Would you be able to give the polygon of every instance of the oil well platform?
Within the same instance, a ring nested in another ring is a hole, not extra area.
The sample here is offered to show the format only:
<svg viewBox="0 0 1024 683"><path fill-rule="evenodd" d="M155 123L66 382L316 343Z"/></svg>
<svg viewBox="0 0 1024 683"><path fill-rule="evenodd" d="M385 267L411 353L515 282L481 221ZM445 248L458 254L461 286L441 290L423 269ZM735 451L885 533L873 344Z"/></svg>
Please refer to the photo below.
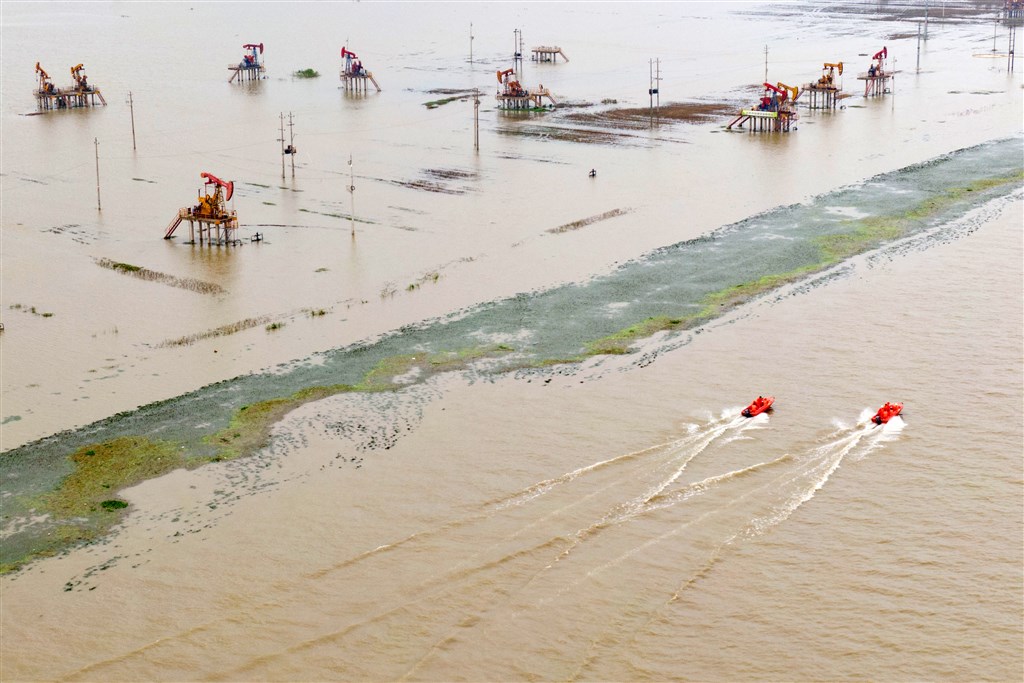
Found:
<svg viewBox="0 0 1024 683"><path fill-rule="evenodd" d="M499 69L496 73L498 85L496 96L499 108L507 110L526 110L544 107L543 99L547 97L552 107L557 104L550 92L541 83L537 88L530 90L524 88L516 78L514 69L510 68L503 71Z"/></svg>
<svg viewBox="0 0 1024 683"><path fill-rule="evenodd" d="M372 83L379 93L381 88L370 71L366 70L361 61L355 53L343 47L340 54L344 61L341 68L339 76L343 87L346 92L360 93L365 94L368 88L368 83Z"/></svg>
<svg viewBox="0 0 1024 683"><path fill-rule="evenodd" d="M93 106L97 105L97 99L102 106L107 104L99 88L88 83L83 64L79 64L71 68L70 72L74 81L74 85L67 88L59 88L54 85L47 72L36 62L35 69L38 79L38 85L35 94L38 109L43 110L62 109Z"/></svg>
<svg viewBox="0 0 1024 683"><path fill-rule="evenodd" d="M824 63L821 76L815 82L804 85L802 91L805 95L805 101L811 109L828 109L835 108L838 95L841 91L841 87L836 82L836 75L842 76L843 72L843 62Z"/></svg>
<svg viewBox="0 0 1024 683"><path fill-rule="evenodd" d="M237 77L239 83L245 80L259 80L264 77L265 67L261 60L264 49L262 41L260 44L251 43L241 46L247 51L243 56L242 61L237 64L228 65L228 69L233 72L228 82L234 82Z"/></svg>
<svg viewBox="0 0 1024 683"><path fill-rule="evenodd" d="M234 182L226 182L204 171L201 176L205 181L205 187L215 186L212 194L207 190L205 194L200 195L196 205L180 209L165 230L164 239L171 239L178 227L185 221L189 224L189 244L196 244L196 229L198 225L198 241L200 245L230 245L239 243L237 237L238 221L236 211L227 208L227 202L232 199Z"/></svg>
<svg viewBox="0 0 1024 683"><path fill-rule="evenodd" d="M532 61L541 62L549 62L553 63L557 62L557 56L560 54L567 63L570 59L566 56L561 47L557 46L538 46L531 49L532 54L531 57Z"/></svg>
<svg viewBox="0 0 1024 683"><path fill-rule="evenodd" d="M775 85L764 82L764 93L756 107L741 110L726 127L728 131L737 126L741 128L749 124L748 132L789 132L793 121L797 120L796 101L800 94L799 88L789 86L780 82Z"/></svg>
<svg viewBox="0 0 1024 683"><path fill-rule="evenodd" d="M872 62L867 72L859 74L857 78L865 81L865 88L864 97L882 95L891 92L894 79L895 72L887 69L885 63L888 48L884 47L872 57Z"/></svg>

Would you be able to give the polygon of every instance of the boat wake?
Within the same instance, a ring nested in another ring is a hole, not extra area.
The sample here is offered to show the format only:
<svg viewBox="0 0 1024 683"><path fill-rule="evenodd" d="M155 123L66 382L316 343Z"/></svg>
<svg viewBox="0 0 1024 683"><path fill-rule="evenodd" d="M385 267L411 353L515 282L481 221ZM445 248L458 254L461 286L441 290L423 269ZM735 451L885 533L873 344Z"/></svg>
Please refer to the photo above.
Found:
<svg viewBox="0 0 1024 683"><path fill-rule="evenodd" d="M216 642L231 632L237 619L251 618L266 626L266 638L218 658L216 678L245 678L301 657L325 656L357 674L361 651L382 633L403 633L400 643L391 643L397 668L387 676L399 680L437 670L450 647L481 647L498 633L506 644L511 672L518 657L542 656L539 642L527 632L509 631L508 624L541 621L563 636L590 644L564 678L588 678L590 666L611 649L629 648L630 641L665 617L742 544L773 531L815 498L845 462L855 462L898 437L904 423L898 417L882 427L871 424L867 412L852 426L838 425L817 443L788 453L766 453L756 432L770 425L768 414L743 419L737 407L699 424L687 425L683 434L666 442L600 459L485 502L449 520L276 583L239 604L229 619L214 620L75 673L93 677L159 654L176 642ZM288 607L312 596L321 594L323 613L300 620ZM613 601L619 608L604 607L599 613L620 615L613 620L584 618L593 601Z"/></svg>

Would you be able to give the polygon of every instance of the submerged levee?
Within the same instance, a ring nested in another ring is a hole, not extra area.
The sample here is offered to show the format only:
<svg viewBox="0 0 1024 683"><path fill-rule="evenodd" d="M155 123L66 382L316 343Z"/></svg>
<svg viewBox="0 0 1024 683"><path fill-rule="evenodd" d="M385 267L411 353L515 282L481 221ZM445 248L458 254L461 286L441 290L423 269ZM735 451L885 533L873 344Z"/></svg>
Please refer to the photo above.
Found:
<svg viewBox="0 0 1024 683"><path fill-rule="evenodd" d="M1017 190L1022 185L1021 138L1015 137L962 150L813 198L802 204L782 207L722 227L702 237L668 246L589 280L491 302L305 359L210 385L181 396L121 413L79 429L65 431L2 453L0 568L10 572L32 559L101 537L126 513L117 491L173 469L248 455L267 445L272 425L295 407L336 393L394 391L442 372L472 369L488 373L582 361L595 355L631 353L634 342L659 332L692 329L770 291L827 270L856 255L946 224L984 203Z"/></svg>

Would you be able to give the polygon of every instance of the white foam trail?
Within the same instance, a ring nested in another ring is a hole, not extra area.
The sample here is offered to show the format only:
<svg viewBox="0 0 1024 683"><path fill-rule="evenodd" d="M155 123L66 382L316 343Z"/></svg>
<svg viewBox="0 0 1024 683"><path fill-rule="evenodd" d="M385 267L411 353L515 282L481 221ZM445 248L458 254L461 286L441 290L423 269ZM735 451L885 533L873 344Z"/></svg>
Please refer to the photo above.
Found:
<svg viewBox="0 0 1024 683"><path fill-rule="evenodd" d="M832 441L813 449L806 457L793 458L787 454L779 458L721 475L711 477L664 496L667 507L692 495L691 491L702 491L721 482L761 468L792 459L812 466L793 476L789 473L783 474L768 483L746 492L724 506L731 507L754 495L779 483L788 484L796 481L802 476L814 475L810 486L789 497L785 506L774 514L755 517L741 531L729 535L716 546L702 565L678 586L665 603L665 607L678 600L683 592L709 573L723 556L725 549L739 539L760 535L789 517L804 503L808 501L822 488L849 453L866 440L866 453L877 447L879 443L894 439L904 427L903 419L896 417L876 432L875 425L868 423L854 431L844 430L834 433ZM644 548L654 545L718 511L711 511L668 532L587 573L587 579L613 564L617 564ZM657 618L661 609L652 612L645 626ZM867 412L861 416L864 423L873 413ZM637 634L645 628L634 630L634 641ZM651 506L652 511L663 506Z"/></svg>
<svg viewBox="0 0 1024 683"><path fill-rule="evenodd" d="M808 470L805 475L816 475L809 488L795 493L788 498L781 507L772 513L754 518L741 533L745 538L760 535L789 518L800 506L812 499L840 466L843 460L864 440L865 448L851 456L851 461L858 461L880 446L883 442L892 440L902 429L903 421L898 417L892 420L880 429L868 420L874 413L866 409L861 415L866 424L852 433L815 449L812 459L822 458L821 462ZM893 428L885 431L891 423ZM899 421L899 426L892 424Z"/></svg>
<svg viewBox="0 0 1024 683"><path fill-rule="evenodd" d="M704 493L720 483L749 474L755 471L793 459L789 453L778 458L735 470L719 475L710 476L700 481L689 484L679 489L658 496L650 500L646 508L639 513L652 512L669 507L693 497Z"/></svg>
<svg viewBox="0 0 1024 683"><path fill-rule="evenodd" d="M831 421L832 426L838 431L844 431L850 428L850 426L839 418L833 417Z"/></svg>
<svg viewBox="0 0 1024 683"><path fill-rule="evenodd" d="M678 479L688 463L719 437L731 429L739 428L746 429L750 420L739 416L739 412L723 411L723 416L735 415L730 421L725 423L713 423L692 437L678 440L672 445L681 445L681 462L674 472L667 479L644 495L624 502L615 506L598 521L577 531L572 541L546 569L549 569L568 555L589 537L605 528L618 524L646 511L650 500L659 495L665 488ZM618 460L621 456L606 462Z"/></svg>
<svg viewBox="0 0 1024 683"><path fill-rule="evenodd" d="M614 463L643 455L664 448L672 448L682 445L691 437L687 436L677 440L660 444L639 450L620 455L582 467L554 478L539 482L500 501L496 505L496 509L501 510L509 507L521 505L546 493L556 486L570 482L584 474L601 469Z"/></svg>
<svg viewBox="0 0 1024 683"><path fill-rule="evenodd" d="M709 431L697 442L696 447L689 449L677 468L671 476L649 491L640 502L641 505L645 504L673 483L680 477L687 466L695 457L707 449L710 444L730 430L738 428L742 429L746 427L743 422L747 418L734 418L732 421L718 425Z"/></svg>
<svg viewBox="0 0 1024 683"><path fill-rule="evenodd" d="M778 458L707 478L682 489L675 495L666 496L663 502L653 505L646 505L643 509L614 521L616 523L624 522L643 514L671 507L694 496L703 494L723 482L792 459L788 453ZM685 522L664 533L637 546L617 557L589 571L570 586L575 586L583 581L619 564L647 548L654 546L672 537L714 515L718 514L721 510L712 508L693 519ZM725 507L731 507L765 487L759 487L728 503ZM736 535L732 535L725 543L731 542Z"/></svg>
<svg viewBox="0 0 1024 683"><path fill-rule="evenodd" d="M877 411L870 408L863 409L858 418L857 423L858 425L869 422L871 418L875 415Z"/></svg>
<svg viewBox="0 0 1024 683"><path fill-rule="evenodd" d="M901 416L895 416L887 423L883 425L883 433L888 434L895 435L902 431L906 424L906 423Z"/></svg>
<svg viewBox="0 0 1024 683"><path fill-rule="evenodd" d="M872 452L881 448L887 443L896 440L906 425L905 421L899 416L895 416L886 423L880 426L873 427L873 437L867 444L864 450L851 456L851 461L856 462L861 460Z"/></svg>
<svg viewBox="0 0 1024 683"><path fill-rule="evenodd" d="M609 466L619 462L631 459L662 450L685 449L689 444L704 442L710 435L712 441L723 431L735 423L736 419L724 424L718 420L713 420L703 427L691 424L687 426L687 435L677 439L620 455L582 467L557 477L542 481L497 502L496 509L501 510L509 507L521 505L546 493L555 487L572 481L583 475ZM723 411L723 420L727 418L728 411ZM706 443L701 449L706 448Z"/></svg>

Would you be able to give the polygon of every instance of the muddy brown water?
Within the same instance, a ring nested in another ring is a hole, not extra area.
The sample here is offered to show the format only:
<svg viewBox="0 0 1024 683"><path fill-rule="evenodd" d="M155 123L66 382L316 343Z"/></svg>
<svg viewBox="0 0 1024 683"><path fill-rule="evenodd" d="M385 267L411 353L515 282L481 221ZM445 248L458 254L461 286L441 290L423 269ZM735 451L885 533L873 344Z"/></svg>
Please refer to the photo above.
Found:
<svg viewBox="0 0 1024 683"><path fill-rule="evenodd" d="M277 426L271 447L248 459L173 473L122 493L132 505L123 525L104 541L1 578L3 680L838 680L1017 680L1022 666L1021 585L1022 202L1019 190L976 207L932 244L853 258L841 278L742 307L640 367L633 357L605 358L551 372L480 379L448 374L388 395L334 397L302 407ZM857 63L907 26L866 15L765 16L706 4L493 6L271 5L240 23L236 5L89 7L3 5L2 449L128 409L487 301L592 277L659 247L966 147L1021 135L1021 82L998 62L968 56L991 45L992 23L933 25L919 75L913 72L914 40L887 44L900 72L892 96L864 101L851 77L846 110L803 114L796 132L775 138L721 132L720 126L677 126L620 144L586 145L501 133L524 122L495 111L487 95L518 25L531 41L560 43L572 62L526 66L526 79L572 99L645 105L649 57L662 56L663 90L730 96L763 77L766 35L773 81L804 83L837 58ZM171 215L194 198L201 170L234 179L243 234L264 233L265 243L204 250L159 238ZM82 61L111 106L29 117L36 59L62 84L65 65ZM349 99L337 91L338 25L385 90ZM270 80L229 87L226 67L252 39L265 42ZM226 295L201 294L98 267L101 258L225 287ZM480 155L472 150L472 103L454 102L428 111L429 89L483 87ZM297 178L280 178L278 114L296 114ZM264 315L287 324L271 333L263 325L177 347L162 343ZM906 403L906 420L873 430L864 421L887 399ZM39 45L40 28L70 35L86 26L96 39L70 56L65 40ZM748 421L737 416L749 398L766 391L778 397L773 415ZM133 90L140 149L132 154L124 90ZM100 139L102 212L95 211L94 137ZM547 231L619 209L624 213L554 236ZM351 234L348 156L354 157L356 237ZM465 192L445 195L401 183L438 182ZM175 35L188 60L153 49ZM308 66L325 76L293 81L286 74ZM474 65L466 53L469 21L474 23Z"/></svg>

